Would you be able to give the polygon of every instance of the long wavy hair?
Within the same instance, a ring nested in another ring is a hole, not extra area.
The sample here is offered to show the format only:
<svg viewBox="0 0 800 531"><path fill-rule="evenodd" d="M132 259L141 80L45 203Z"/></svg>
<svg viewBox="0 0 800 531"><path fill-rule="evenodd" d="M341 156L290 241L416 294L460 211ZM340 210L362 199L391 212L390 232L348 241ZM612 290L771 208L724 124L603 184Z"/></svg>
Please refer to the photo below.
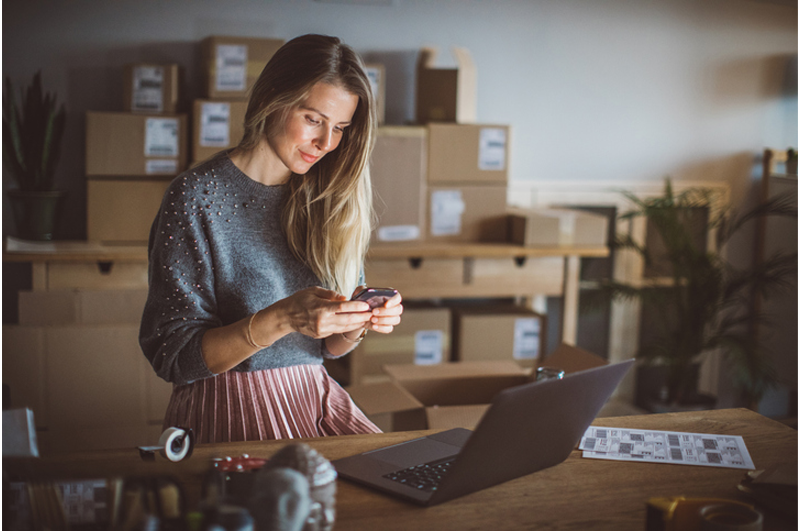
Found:
<svg viewBox="0 0 800 531"><path fill-rule="evenodd" d="M282 224L290 249L298 259L307 264L327 288L349 296L357 285L369 242L373 219L371 183L368 164L375 140L376 115L374 101L362 61L353 49L335 37L309 34L292 39L283 45L268 62L252 88L246 113L244 136L237 149L248 151L256 148L264 138L281 134L291 109L302 103L317 83L326 83L342 88L359 98L350 126L345 129L339 147L327 154L304 175L293 174L288 183L290 192L282 213Z"/></svg>

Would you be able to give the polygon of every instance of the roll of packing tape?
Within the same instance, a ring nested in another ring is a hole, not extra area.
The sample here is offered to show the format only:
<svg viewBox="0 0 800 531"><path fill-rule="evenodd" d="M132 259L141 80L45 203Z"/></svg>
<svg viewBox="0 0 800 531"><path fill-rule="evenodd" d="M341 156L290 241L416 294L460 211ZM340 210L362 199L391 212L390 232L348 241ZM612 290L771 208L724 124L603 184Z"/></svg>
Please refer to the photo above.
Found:
<svg viewBox="0 0 800 531"><path fill-rule="evenodd" d="M740 504L728 503L721 503L704 506L700 511L701 524L700 529L704 531L762 531L763 521L763 515L758 511Z"/></svg>
<svg viewBox="0 0 800 531"><path fill-rule="evenodd" d="M159 440L160 451L161 455L174 462L180 461L189 456L192 450L192 438L186 430L175 427L170 427L163 432Z"/></svg>

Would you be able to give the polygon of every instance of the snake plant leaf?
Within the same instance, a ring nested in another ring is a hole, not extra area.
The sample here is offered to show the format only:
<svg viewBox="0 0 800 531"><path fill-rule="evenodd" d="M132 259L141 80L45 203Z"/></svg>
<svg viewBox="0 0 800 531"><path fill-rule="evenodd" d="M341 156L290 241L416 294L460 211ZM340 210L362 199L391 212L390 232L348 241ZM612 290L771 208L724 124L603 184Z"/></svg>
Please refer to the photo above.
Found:
<svg viewBox="0 0 800 531"><path fill-rule="evenodd" d="M60 156L61 141L63 137L66 112L63 104L58 107L55 94L43 90L41 72L36 72L30 85L20 91L21 100L18 106L10 79L6 78L3 102L3 165L21 190L53 190L56 164Z"/></svg>

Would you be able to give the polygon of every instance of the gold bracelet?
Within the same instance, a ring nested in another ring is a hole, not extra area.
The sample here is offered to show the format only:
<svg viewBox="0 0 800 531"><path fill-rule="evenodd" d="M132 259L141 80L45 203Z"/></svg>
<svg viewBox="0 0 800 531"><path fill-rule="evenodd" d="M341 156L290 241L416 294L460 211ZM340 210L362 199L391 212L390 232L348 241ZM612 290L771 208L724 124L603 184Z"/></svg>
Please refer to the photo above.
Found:
<svg viewBox="0 0 800 531"><path fill-rule="evenodd" d="M352 344L356 344L360 343L364 339L367 334L367 328L365 327L362 331L360 335L355 339L351 339L346 336L344 332L341 334L343 339L347 342Z"/></svg>
<svg viewBox="0 0 800 531"><path fill-rule="evenodd" d="M262 345L256 344L253 339L252 332L251 327L252 329L252 323L254 319L258 312L255 312L250 318L248 323L247 332L247 340L250 345L254 348L263 349L271 345L270 344Z"/></svg>

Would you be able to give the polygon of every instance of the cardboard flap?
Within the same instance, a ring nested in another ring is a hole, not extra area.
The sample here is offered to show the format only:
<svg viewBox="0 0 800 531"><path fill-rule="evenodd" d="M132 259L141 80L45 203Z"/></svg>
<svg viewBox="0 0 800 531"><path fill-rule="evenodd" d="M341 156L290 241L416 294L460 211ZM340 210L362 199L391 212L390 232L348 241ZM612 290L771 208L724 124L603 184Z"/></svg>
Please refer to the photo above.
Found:
<svg viewBox="0 0 800 531"><path fill-rule="evenodd" d="M452 47L452 54L455 59L459 69L468 70L473 70L475 66L471 56L469 52L466 48L456 47Z"/></svg>
<svg viewBox="0 0 800 531"><path fill-rule="evenodd" d="M561 343L553 353L545 359L541 366L555 367L564 370L567 374L584 370L605 365L608 363L605 359L580 348L566 343Z"/></svg>
<svg viewBox="0 0 800 531"><path fill-rule="evenodd" d="M469 429L474 429L488 408L488 405L468 405L464 406L430 407L425 409L428 429L450 429L459 427Z"/></svg>
<svg viewBox="0 0 800 531"><path fill-rule="evenodd" d="M404 411L421 408L422 404L412 396L409 392L392 382L381 382L381 383L353 386L348 387L347 390L353 400L366 415Z"/></svg>
<svg viewBox="0 0 800 531"><path fill-rule="evenodd" d="M398 383L415 398L425 406L443 406L487 404L502 390L524 384L528 381L528 376L520 374L514 375L504 374L506 375L482 376L477 375L458 377L450 377L434 379L405 380Z"/></svg>
<svg viewBox="0 0 800 531"><path fill-rule="evenodd" d="M447 363L439 365L422 366L413 364L385 365L384 370L390 377L399 382L407 380L442 379L451 378L460 378L476 376L492 376L519 375L526 374L525 370L513 361L509 360L501 361L480 361Z"/></svg>
<svg viewBox="0 0 800 531"><path fill-rule="evenodd" d="M419 69L430 69L434 67L436 59L438 53L436 48L428 47L424 47L420 49L420 53L417 64Z"/></svg>

